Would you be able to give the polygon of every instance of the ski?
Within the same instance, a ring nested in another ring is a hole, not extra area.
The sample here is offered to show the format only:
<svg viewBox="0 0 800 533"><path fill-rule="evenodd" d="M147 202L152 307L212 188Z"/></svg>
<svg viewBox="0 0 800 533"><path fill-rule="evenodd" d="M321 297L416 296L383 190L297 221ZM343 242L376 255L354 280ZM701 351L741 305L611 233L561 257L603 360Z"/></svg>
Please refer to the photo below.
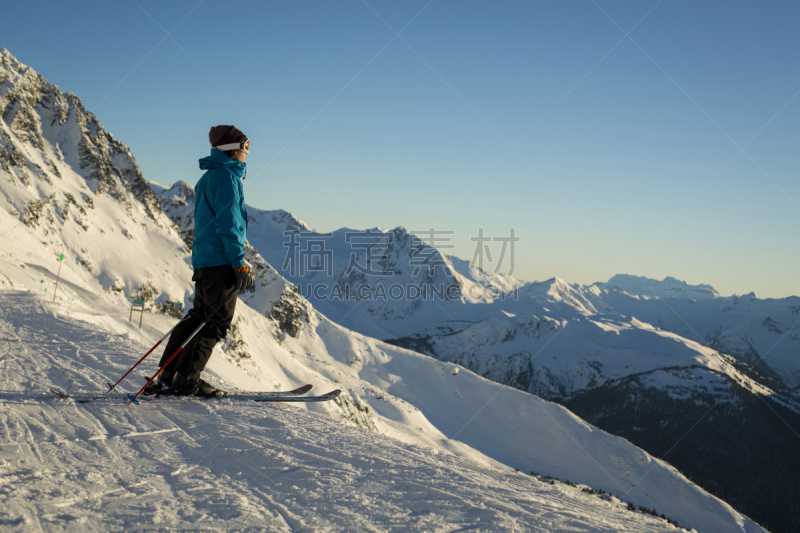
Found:
<svg viewBox="0 0 800 533"><path fill-rule="evenodd" d="M271 391L263 392L241 393L228 393L227 396L236 396L244 394L248 396L262 395L267 396L291 396L304 394L310 391L314 386L310 384L306 384L290 391ZM153 395L173 396L177 395L172 389L166 388L156 393ZM146 375L144 379L150 379ZM153 396L151 395L145 394L145 396Z"/></svg>
<svg viewBox="0 0 800 533"><path fill-rule="evenodd" d="M221 400L268 402L282 402L305 403L330 401L338 397L342 393L339 389L317 396L301 396L301 394L310 390L311 386L307 385L294 390L304 391L299 393L292 391L275 391L278 393L234 393L224 397L207 397L166 394L159 394L140 397L136 400L145 402L158 401L177 401L188 400L192 401ZM123 393L80 393L68 394L51 389L52 393L59 399L71 399L79 403L88 403L94 401L125 400L130 400L130 395Z"/></svg>
<svg viewBox="0 0 800 533"><path fill-rule="evenodd" d="M226 397L237 397L244 396L248 397L267 396L271 397L276 396L292 396L305 394L314 387L310 384L306 384L290 391L276 391L245 393L228 393ZM76 395L71 395L54 388L50 388L50 392L63 399L70 397L75 397ZM98 394L96 398L105 397L110 398L118 396L128 397L126 393L107 393L102 395ZM156 396L177 396L176 394L169 392L171 390L166 388L164 392L156 393ZM88 396L84 393L80 393L76 396Z"/></svg>
<svg viewBox="0 0 800 533"><path fill-rule="evenodd" d="M303 395L312 389L313 385L307 384L289 391L275 391L263 392L241 393L227 393L227 395L219 398L230 397L243 397L247 398L264 397L286 397ZM170 389L165 389L150 395L145 395L158 397L162 396L167 397L183 396Z"/></svg>
<svg viewBox="0 0 800 533"><path fill-rule="evenodd" d="M291 396L304 394L310 391L314 386L310 384L306 384L295 389L287 391L274 391L245 393L228 393L226 397L237 396L244 394L248 396L262 395L267 396ZM172 389L166 388L156 393L153 395L173 396L177 395ZM143 376L145 380L150 380L149 376ZM50 390L58 395L58 393L52 389ZM151 395L145 394L145 396L153 396Z"/></svg>
<svg viewBox="0 0 800 533"><path fill-rule="evenodd" d="M335 399L341 394L341 390L337 389L324 394L316 396L276 396L250 395L240 396L236 395L232 396L232 399L242 398L258 402L296 402L305 403L330 401Z"/></svg>
<svg viewBox="0 0 800 533"><path fill-rule="evenodd" d="M141 396L136 400L140 401L175 400L189 400L194 401L217 400L223 400L228 399L236 401L243 400L261 402L290 402L301 403L320 402L333 400L341 394L341 390L337 389L321 395L315 396L304 396L290 393L294 391L287 391L283 393L232 393L222 397L207 397L180 395L172 393L159 393L145 397ZM125 398L130 399L132 395L126 395Z"/></svg>
<svg viewBox="0 0 800 533"><path fill-rule="evenodd" d="M288 391L274 391L259 393L248 393L247 396L254 396L258 395L271 396L290 396L301 395L306 393L310 391L314 386L310 384L307 384L292 390ZM229 397L241 395L243 393L229 393L228 395Z"/></svg>

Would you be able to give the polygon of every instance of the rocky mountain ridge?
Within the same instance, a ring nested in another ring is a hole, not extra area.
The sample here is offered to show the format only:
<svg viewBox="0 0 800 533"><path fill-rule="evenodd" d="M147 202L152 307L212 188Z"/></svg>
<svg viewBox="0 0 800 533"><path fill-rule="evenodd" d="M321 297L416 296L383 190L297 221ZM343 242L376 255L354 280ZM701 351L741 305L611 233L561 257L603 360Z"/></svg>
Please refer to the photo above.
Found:
<svg viewBox="0 0 800 533"><path fill-rule="evenodd" d="M31 68L20 63L5 49L0 48L0 110L0 168L2 172L5 213L26 225L37 237L24 252L53 257L64 255L63 280L84 290L105 292L117 298L119 306L124 306L133 297L145 298L147 307L156 310L167 310L172 302L185 300L192 286L184 280L189 268L183 260L185 253L176 225L162 212L158 199L145 180L129 148L104 129L97 119L74 94L64 93ZM127 246L118 246L117 234L125 237ZM106 251L113 250L112 258Z"/></svg>

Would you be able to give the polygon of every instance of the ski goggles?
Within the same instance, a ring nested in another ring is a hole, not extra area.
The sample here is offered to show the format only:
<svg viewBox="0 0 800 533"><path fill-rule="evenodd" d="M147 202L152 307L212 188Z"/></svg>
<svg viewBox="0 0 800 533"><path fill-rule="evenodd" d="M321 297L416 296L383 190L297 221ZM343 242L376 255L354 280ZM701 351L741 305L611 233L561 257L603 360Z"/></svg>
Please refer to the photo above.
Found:
<svg viewBox="0 0 800 533"><path fill-rule="evenodd" d="M241 150L245 154L249 154L249 138L245 138L245 139L238 143L231 143L212 147L222 151L237 150Z"/></svg>

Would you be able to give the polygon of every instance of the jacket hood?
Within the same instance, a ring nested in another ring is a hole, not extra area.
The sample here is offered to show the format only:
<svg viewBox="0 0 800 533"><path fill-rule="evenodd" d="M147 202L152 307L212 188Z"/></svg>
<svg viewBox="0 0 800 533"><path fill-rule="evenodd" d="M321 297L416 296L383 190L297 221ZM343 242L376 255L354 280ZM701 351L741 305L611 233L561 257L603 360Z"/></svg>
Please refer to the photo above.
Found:
<svg viewBox="0 0 800 533"><path fill-rule="evenodd" d="M212 147L210 156L199 159L199 168L205 171L215 169L224 168L240 179L245 175L246 167L246 163L231 159L224 152Z"/></svg>

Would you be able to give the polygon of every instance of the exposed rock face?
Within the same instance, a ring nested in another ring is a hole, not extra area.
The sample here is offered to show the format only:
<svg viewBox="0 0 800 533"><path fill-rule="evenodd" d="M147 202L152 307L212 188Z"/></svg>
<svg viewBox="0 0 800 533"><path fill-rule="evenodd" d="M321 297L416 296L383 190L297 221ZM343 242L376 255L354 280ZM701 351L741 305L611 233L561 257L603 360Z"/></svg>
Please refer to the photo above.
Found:
<svg viewBox="0 0 800 533"><path fill-rule="evenodd" d="M345 269L339 275L332 293L346 295L354 301L365 300L369 302L368 307L369 313L382 321L401 319L414 313L420 306L419 300L395 301L390 305L380 304L390 298L387 288L396 283L411 283L430 296L435 290L441 301L456 301L462 297L462 281L454 273L447 257L434 248L429 246L400 226L388 232L375 232L374 243L356 255L354 262L359 265L371 264L372 270L386 273L385 277L366 274L355 268ZM369 286L376 290L359 292L361 286ZM376 297L376 294L386 294L386 298ZM371 258L380 258L373 262Z"/></svg>
<svg viewBox="0 0 800 533"><path fill-rule="evenodd" d="M178 181L171 188L165 189L153 184L151 190L158 201L163 212L168 217L176 224L180 232L181 236L187 247L187 252L191 251L191 249L194 239L194 207L196 195L192 185L184 181Z"/></svg>
<svg viewBox="0 0 800 533"><path fill-rule="evenodd" d="M241 328L242 319L240 316L235 318L231 324L231 328L222 342L222 349L230 360L238 364L244 359L248 359L252 357L247 344L242 337Z"/></svg>
<svg viewBox="0 0 800 533"><path fill-rule="evenodd" d="M275 323L279 330L285 332L292 337L297 338L302 327L309 322L310 318L308 304L301 296L296 286L290 284L283 292L280 299L274 304L268 316Z"/></svg>
<svg viewBox="0 0 800 533"><path fill-rule="evenodd" d="M94 193L107 195L120 203L130 212L134 201L139 202L150 219L159 227L172 227L172 223L163 213L156 196L145 180L129 148L104 129L92 112L86 110L79 97L71 93L65 94L34 70L19 63L7 50L0 48L0 69L3 79L0 92L0 107L3 119L21 145L40 152L44 160L44 167L35 162L12 142L7 133L0 142L0 167L9 172L24 186L31 186L36 178L52 185L54 179L62 179L60 164L65 164L81 172ZM75 199L65 198L66 204L75 203ZM55 154L56 162L51 158L51 154ZM31 206L32 212L38 206Z"/></svg>
<svg viewBox="0 0 800 533"><path fill-rule="evenodd" d="M334 401L341 409L343 414L343 418L354 425L368 429L375 429L375 424L373 415L368 406L356 395L347 390L343 390L341 394Z"/></svg>
<svg viewBox="0 0 800 533"><path fill-rule="evenodd" d="M152 280L148 280L143 284L135 291L134 296L135 298L143 300L146 304L154 301L155 297L159 294L159 290L154 286Z"/></svg>
<svg viewBox="0 0 800 533"><path fill-rule="evenodd" d="M95 115L87 109L76 95L62 92L33 69L20 63L7 50L0 48L0 191L7 204L6 211L23 224L40 246L57 257L64 253L66 270L88 288L118 295L120 300L138 296L138 291L151 282L152 309L160 309L168 299L184 300L186 288L186 266L182 259L177 227L163 212L154 191L149 187L128 147L104 129Z"/></svg>

